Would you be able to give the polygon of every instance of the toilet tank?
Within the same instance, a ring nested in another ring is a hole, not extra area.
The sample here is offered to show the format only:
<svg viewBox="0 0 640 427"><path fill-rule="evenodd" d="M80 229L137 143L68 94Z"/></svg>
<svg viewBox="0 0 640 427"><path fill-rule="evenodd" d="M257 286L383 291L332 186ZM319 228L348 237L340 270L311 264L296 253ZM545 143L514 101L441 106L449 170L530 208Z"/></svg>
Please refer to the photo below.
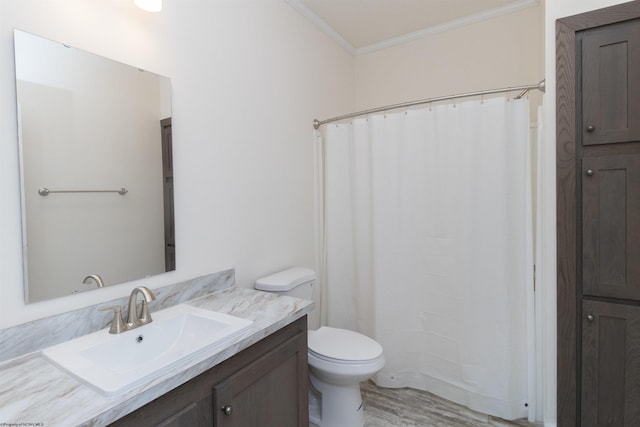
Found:
<svg viewBox="0 0 640 427"><path fill-rule="evenodd" d="M316 279L316 272L310 269L303 267L293 267L288 269L256 280L255 285L255 289L299 298L303 299L312 300L313 292L313 285Z"/></svg>

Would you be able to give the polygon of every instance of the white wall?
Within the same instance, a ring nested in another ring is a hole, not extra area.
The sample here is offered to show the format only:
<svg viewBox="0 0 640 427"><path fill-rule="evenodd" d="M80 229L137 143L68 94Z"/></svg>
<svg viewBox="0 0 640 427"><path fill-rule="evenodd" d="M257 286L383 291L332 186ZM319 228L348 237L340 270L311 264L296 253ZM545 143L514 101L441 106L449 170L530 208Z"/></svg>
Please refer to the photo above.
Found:
<svg viewBox="0 0 640 427"><path fill-rule="evenodd" d="M556 77L555 66L555 21L560 18L625 2L613 0L545 0L545 73L547 81L544 105L545 144L542 148L542 195L541 199L542 219L542 240L543 262L539 265L544 305L545 379L545 425L552 426L556 425L557 414L556 399L557 376L556 363L556 332L557 328L556 319L556 197L555 164Z"/></svg>
<svg viewBox="0 0 640 427"><path fill-rule="evenodd" d="M239 286L251 287L255 278L293 264L314 266L313 156L311 119L353 109L353 59L281 0L164 0L164 11L154 15L138 10L130 0L0 0L0 215L0 328L125 295L136 285L156 287L234 267ZM19 180L12 28L19 29L59 41L172 78L174 161L175 176L177 270L157 277L27 306L23 303Z"/></svg>

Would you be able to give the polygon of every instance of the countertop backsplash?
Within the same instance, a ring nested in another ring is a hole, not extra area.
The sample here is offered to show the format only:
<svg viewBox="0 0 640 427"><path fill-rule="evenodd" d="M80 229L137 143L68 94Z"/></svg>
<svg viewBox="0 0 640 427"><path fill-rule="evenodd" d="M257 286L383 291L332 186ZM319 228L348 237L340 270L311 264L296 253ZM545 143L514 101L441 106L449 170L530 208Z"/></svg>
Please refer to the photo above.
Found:
<svg viewBox="0 0 640 427"><path fill-rule="evenodd" d="M82 336L104 328L113 320L113 311L98 311L98 307L113 305L122 305L122 313L126 313L129 296L120 298L68 312L36 320L12 327L0 329L0 342L6 343L0 347L0 362L4 361ZM230 269L152 290L157 298L149 303L149 308L152 313L156 311L218 291L229 288L235 285L235 270Z"/></svg>

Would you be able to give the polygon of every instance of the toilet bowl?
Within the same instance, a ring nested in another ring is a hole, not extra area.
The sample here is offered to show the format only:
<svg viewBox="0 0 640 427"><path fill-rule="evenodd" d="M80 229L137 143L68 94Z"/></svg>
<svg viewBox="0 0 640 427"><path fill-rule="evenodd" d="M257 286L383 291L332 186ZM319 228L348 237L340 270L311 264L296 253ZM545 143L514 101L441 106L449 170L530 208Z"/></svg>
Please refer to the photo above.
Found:
<svg viewBox="0 0 640 427"><path fill-rule="evenodd" d="M368 380L382 369L385 362L381 346L377 342L366 336L349 330L327 327L322 327L315 331L309 331L308 340L309 349L308 354L309 372L311 384L320 394L321 401L314 406L310 398L310 421L321 427L354 426L364 426L364 418L362 401L359 383ZM316 398L312 393L310 397Z"/></svg>
<svg viewBox="0 0 640 427"><path fill-rule="evenodd" d="M316 330L308 330L309 394L309 421L319 427L364 427L364 418L362 401L359 383L370 379L383 368L385 362L382 347L374 340L362 334L344 329L323 326ZM316 278L315 271L306 268L296 267L256 280L255 289L312 300L312 286Z"/></svg>

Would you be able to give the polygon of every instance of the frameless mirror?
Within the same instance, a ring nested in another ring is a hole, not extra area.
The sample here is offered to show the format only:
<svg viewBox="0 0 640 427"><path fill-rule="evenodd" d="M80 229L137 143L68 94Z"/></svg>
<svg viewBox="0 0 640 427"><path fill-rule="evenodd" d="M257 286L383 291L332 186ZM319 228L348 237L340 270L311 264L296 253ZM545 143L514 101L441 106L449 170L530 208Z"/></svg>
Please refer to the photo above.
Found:
<svg viewBox="0 0 640 427"><path fill-rule="evenodd" d="M21 164L25 297L27 302L35 302L147 277L175 269L170 79L24 32L14 30L19 143Z"/></svg>

